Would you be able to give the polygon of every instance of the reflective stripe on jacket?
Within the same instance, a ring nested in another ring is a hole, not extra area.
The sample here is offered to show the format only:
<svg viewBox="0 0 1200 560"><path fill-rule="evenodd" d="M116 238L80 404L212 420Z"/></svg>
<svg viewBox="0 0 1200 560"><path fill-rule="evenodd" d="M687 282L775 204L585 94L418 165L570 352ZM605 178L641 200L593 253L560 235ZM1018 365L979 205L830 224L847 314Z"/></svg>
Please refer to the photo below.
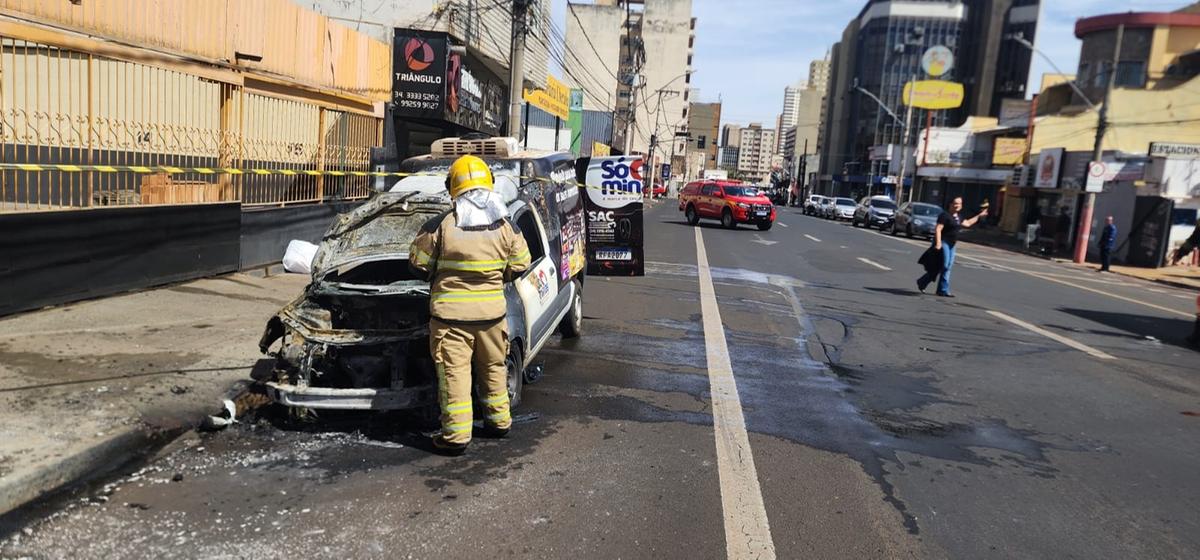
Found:
<svg viewBox="0 0 1200 560"><path fill-rule="evenodd" d="M524 238L507 220L501 220L490 226L482 228L460 228L456 223L454 213L450 212L427 223L412 243L410 250L410 265L427 277L432 273L430 313L433 317L446 322L475 322L495 320L505 317L507 308L503 288L504 279L514 277L529 268L530 254Z"/></svg>

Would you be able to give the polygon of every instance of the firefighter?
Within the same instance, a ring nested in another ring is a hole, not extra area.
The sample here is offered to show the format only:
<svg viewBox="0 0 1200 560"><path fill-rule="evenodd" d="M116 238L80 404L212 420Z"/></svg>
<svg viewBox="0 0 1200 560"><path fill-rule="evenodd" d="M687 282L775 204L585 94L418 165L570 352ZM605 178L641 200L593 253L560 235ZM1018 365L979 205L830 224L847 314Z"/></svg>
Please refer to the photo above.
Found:
<svg viewBox="0 0 1200 560"><path fill-rule="evenodd" d="M433 437L433 445L440 452L451 455L462 455L471 439L473 421L472 370L478 375L475 385L484 413L484 434L493 437L505 437L511 427L506 362L509 345L503 282L520 274L530 265L530 254L524 238L509 221L506 204L494 190L494 178L487 164L478 157L467 155L457 159L450 167L446 184L453 202L453 209L425 224L410 247L410 265L430 282L430 348L437 373L441 431Z"/></svg>

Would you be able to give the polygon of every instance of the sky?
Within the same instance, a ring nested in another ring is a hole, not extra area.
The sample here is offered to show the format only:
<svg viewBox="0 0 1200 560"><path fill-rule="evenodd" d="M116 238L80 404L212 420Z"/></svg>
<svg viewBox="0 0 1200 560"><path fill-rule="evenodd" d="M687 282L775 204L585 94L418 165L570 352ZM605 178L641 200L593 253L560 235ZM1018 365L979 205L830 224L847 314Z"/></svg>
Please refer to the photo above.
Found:
<svg viewBox="0 0 1200 560"><path fill-rule="evenodd" d="M693 0L693 14L697 19L693 84L698 90L698 101L722 101L722 121L739 123L760 122L771 128L782 107L783 90L786 86L807 78L809 61L824 57L829 48L841 38L841 33L852 18L857 17L866 0ZM1042 9L1036 41L1036 46L1064 72L1074 73L1078 63L1079 43L1073 33L1075 21L1082 17L1125 11L1171 11L1192 3L1187 0L1041 0ZM1042 73L1054 72L1041 56L1035 56L1031 71L1031 81L1036 89ZM561 24L565 22L567 0L552 0L552 16Z"/></svg>

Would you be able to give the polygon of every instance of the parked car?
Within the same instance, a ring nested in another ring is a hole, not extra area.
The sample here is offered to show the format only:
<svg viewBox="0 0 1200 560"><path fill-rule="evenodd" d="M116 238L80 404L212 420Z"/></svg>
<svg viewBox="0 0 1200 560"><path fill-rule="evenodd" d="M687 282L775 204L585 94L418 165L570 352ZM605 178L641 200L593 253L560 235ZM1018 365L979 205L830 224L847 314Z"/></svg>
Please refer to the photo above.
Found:
<svg viewBox="0 0 1200 560"><path fill-rule="evenodd" d="M273 377L264 385L272 401L292 408L363 410L405 409L436 410L437 383L428 340L430 284L414 275L409 266L409 245L422 226L452 210L443 175L454 160L465 153L476 153L490 165L496 179L496 191L507 201L510 218L527 241L532 260L528 270L504 285L510 353L507 359L509 396L513 407L519 403L523 384L536 378L536 368L528 368L545 342L557 331L570 338L582 331L582 293L585 265L583 198L575 181L575 158L568 152L523 151L513 138L465 139L451 138L434 141L431 154L404 160L399 169L410 174L386 192L376 193L370 200L337 218L326 232L313 261L311 281L304 293L269 320L259 343L261 352L276 357ZM520 176L533 174L537 183Z"/></svg>
<svg viewBox="0 0 1200 560"><path fill-rule="evenodd" d="M761 230L770 230L776 218L775 208L771 201L754 186L731 181L698 181L686 185L679 196L679 210L684 212L687 222L695 226L701 218L720 220L726 228L736 228L739 223L753 223Z"/></svg>
<svg viewBox="0 0 1200 560"><path fill-rule="evenodd" d="M902 231L910 238L916 235L933 238L938 217L942 211L938 205L916 202L910 202L900 206L891 225L891 234L896 235Z"/></svg>
<svg viewBox="0 0 1200 560"><path fill-rule="evenodd" d="M863 198L856 207L852 220L853 225L857 226L862 225L868 228L872 226L878 227L881 231L890 226L893 220L897 205L889 198L885 196L873 196Z"/></svg>
<svg viewBox="0 0 1200 560"><path fill-rule="evenodd" d="M819 195L811 195L804 201L803 208L803 213L806 215L818 215L820 208L826 198L826 197Z"/></svg>
<svg viewBox="0 0 1200 560"><path fill-rule="evenodd" d="M849 198L838 197L833 199L833 203L828 206L828 217L835 220L852 220L854 216L854 212L857 205L853 199Z"/></svg>
<svg viewBox="0 0 1200 560"><path fill-rule="evenodd" d="M663 183L659 182L654 184L652 188L652 197L655 198L665 197L668 192L668 186Z"/></svg>
<svg viewBox="0 0 1200 560"><path fill-rule="evenodd" d="M833 197L823 197L821 203L817 209L817 215L823 218L829 219L833 214L836 204L836 199Z"/></svg>

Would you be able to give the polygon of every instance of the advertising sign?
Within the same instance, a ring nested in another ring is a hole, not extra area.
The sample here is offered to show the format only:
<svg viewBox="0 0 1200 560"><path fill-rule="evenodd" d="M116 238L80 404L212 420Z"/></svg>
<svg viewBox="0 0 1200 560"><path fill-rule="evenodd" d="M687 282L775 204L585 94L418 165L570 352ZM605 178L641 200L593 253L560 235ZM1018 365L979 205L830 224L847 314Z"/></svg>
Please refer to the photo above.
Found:
<svg viewBox="0 0 1200 560"><path fill-rule="evenodd" d="M667 163L663 163L661 166L661 177L663 181L669 180L671 176L671 164Z"/></svg>
<svg viewBox="0 0 1200 560"><path fill-rule="evenodd" d="M571 89L564 84L551 76L547 76L547 84L545 89L531 90L525 90L523 97L526 101L552 115L564 120L569 118L571 98Z"/></svg>
<svg viewBox="0 0 1200 560"><path fill-rule="evenodd" d="M575 170L580 183L585 186L587 274L610 276L644 276L643 237L643 160L638 156L578 158Z"/></svg>
<svg viewBox="0 0 1200 560"><path fill-rule="evenodd" d="M505 118L505 106L506 90L502 82L481 65L473 65L459 53L449 53L447 60L445 95L445 120L476 130L494 135L499 135Z"/></svg>
<svg viewBox="0 0 1200 560"><path fill-rule="evenodd" d="M928 148L925 144L925 138L921 137L918 141L918 153L925 154L922 164L943 165L965 165L971 163L975 144L975 136L969 129L957 128L935 127L928 132Z"/></svg>
<svg viewBox="0 0 1200 560"><path fill-rule="evenodd" d="M1163 157L1169 159L1200 159L1200 145L1157 142L1152 142L1150 145L1149 155L1153 157Z"/></svg>
<svg viewBox="0 0 1200 560"><path fill-rule="evenodd" d="M1034 187L1041 188L1056 188L1058 184L1064 156L1065 152L1065 148L1053 148L1051 149L1043 149L1038 156L1034 178Z"/></svg>
<svg viewBox="0 0 1200 560"><path fill-rule="evenodd" d="M1015 127L1024 128L1028 127L1032 105L1030 100L1010 98L1002 99L998 119L998 125L1002 127Z"/></svg>
<svg viewBox="0 0 1200 560"><path fill-rule="evenodd" d="M994 147L992 159L992 165L1018 165L1022 163L1027 142L1026 138L996 138L994 142Z"/></svg>
<svg viewBox="0 0 1200 560"><path fill-rule="evenodd" d="M393 50L393 84L392 88L394 111L396 115L435 119L442 119L446 108L446 78L448 70L448 39L445 33L428 32L397 28L394 37Z"/></svg>
<svg viewBox="0 0 1200 560"><path fill-rule="evenodd" d="M611 149L608 145L598 142L593 141L591 155L594 156L609 156L611 153Z"/></svg>
<svg viewBox="0 0 1200 560"><path fill-rule="evenodd" d="M922 68L929 76L938 77L947 73L953 68L954 62L954 55L950 49L941 45L937 45L926 50L923 55L921 61Z"/></svg>
<svg viewBox="0 0 1200 560"><path fill-rule="evenodd" d="M962 106L964 99L964 89L962 84L953 82L934 80L925 80L921 81L909 82L905 85L903 95L904 103L913 107L931 110L953 109Z"/></svg>

